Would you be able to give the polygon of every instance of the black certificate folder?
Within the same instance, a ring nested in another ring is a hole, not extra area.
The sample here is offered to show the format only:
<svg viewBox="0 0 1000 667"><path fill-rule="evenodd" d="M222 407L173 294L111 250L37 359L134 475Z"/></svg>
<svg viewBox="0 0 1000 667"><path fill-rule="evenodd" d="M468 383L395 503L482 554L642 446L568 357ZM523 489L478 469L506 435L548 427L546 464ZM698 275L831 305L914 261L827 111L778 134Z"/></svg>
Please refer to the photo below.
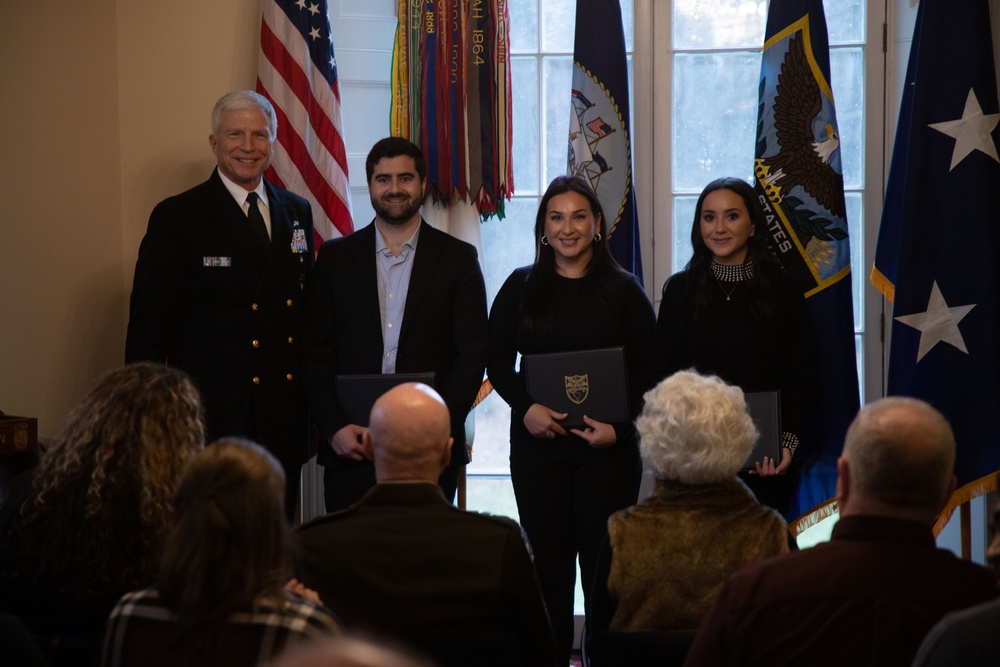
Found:
<svg viewBox="0 0 1000 667"><path fill-rule="evenodd" d="M582 415L607 423L630 421L628 393L623 347L557 353L523 355L520 368L524 374L527 390L532 400L558 412L568 413L568 417L561 422L564 428L586 428Z"/></svg>
<svg viewBox="0 0 1000 667"><path fill-rule="evenodd" d="M764 456L774 458L776 466L781 460L781 443L782 431L780 413L780 392L753 392L744 394L748 412L752 418L759 434L758 439L744 467L748 469L754 469L756 461L763 462Z"/></svg>
<svg viewBox="0 0 1000 667"><path fill-rule="evenodd" d="M365 427L369 425L371 409L375 401L385 393L397 385L409 382L419 382L433 387L435 374L431 372L421 373L374 374L350 375L340 375L336 377L337 396L343 410L350 423Z"/></svg>

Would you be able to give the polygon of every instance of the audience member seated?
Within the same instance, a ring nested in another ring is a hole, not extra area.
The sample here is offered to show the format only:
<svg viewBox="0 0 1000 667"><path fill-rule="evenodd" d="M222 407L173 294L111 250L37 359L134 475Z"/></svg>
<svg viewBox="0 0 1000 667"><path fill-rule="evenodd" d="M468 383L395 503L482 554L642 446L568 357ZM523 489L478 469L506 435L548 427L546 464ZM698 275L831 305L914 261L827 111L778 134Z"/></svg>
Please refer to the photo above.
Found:
<svg viewBox="0 0 1000 667"><path fill-rule="evenodd" d="M165 543L158 586L124 595L110 615L104 641L102 665L108 667L207 666L224 665L239 666L262 665L296 642L329 636L338 632L338 625L313 592L290 579L289 539L283 508L286 475L275 457L254 442L226 438L211 445L196 457L184 475L177 492L175 521Z"/></svg>
<svg viewBox="0 0 1000 667"><path fill-rule="evenodd" d="M199 394L190 380L183 372L152 363L137 363L105 375L71 413L62 433L43 453L35 470L18 481L0 514L0 609L19 616L53 664L84 664L96 661L102 628L110 610L123 593L153 582L163 538L169 526L175 487L187 460L203 447L204 431Z"/></svg>
<svg viewBox="0 0 1000 667"><path fill-rule="evenodd" d="M273 667L436 667L435 664L413 654L407 649L385 642L359 637L361 636L343 636L288 650L270 666Z"/></svg>
<svg viewBox="0 0 1000 667"><path fill-rule="evenodd" d="M629 649L658 656L657 665L671 655L679 665L700 621L728 575L747 564L788 551L790 537L785 522L775 510L761 505L737 475L749 456L758 431L747 413L743 391L713 376L707 377L686 370L673 374L644 395L645 404L636 422L643 462L657 479L651 495L638 505L614 514L608 522L608 535L602 547L587 616L588 656L592 666L630 664Z"/></svg>
<svg viewBox="0 0 1000 667"><path fill-rule="evenodd" d="M981 665L992 664L1000 654L1000 598L965 609L949 613L933 627L919 648L912 667L951 667L955 665ZM986 554L991 566L995 571L1000 565L1000 503L993 511L991 522L992 538ZM996 480L1000 484L1000 474Z"/></svg>
<svg viewBox="0 0 1000 667"><path fill-rule="evenodd" d="M936 546L931 527L954 488L955 440L946 418L929 405L916 399L891 397L866 405L851 424L838 464L837 496L841 516L828 543L752 565L730 576L702 623L685 664L690 666L745 665L878 665L882 667L909 666L925 634L946 613L988 600L997 594L995 574Z"/></svg>
<svg viewBox="0 0 1000 667"><path fill-rule="evenodd" d="M538 583L519 526L510 519L462 511L448 503L436 481L450 460L451 448L449 412L440 396L427 385L409 383L395 387L376 401L363 443L367 455L374 463L377 484L357 503L345 510L312 520L295 531L296 572L299 579L318 593L349 629L390 637L422 650L446 666L453 664L553 666L554 641ZM467 649L471 656L456 655Z"/></svg>

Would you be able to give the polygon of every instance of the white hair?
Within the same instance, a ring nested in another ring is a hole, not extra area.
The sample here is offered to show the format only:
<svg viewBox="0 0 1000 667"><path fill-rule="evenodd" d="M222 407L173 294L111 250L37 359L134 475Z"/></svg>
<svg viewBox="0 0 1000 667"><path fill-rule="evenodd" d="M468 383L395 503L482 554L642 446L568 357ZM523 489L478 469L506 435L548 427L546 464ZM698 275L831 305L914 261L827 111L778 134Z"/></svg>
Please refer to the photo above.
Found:
<svg viewBox="0 0 1000 667"><path fill-rule="evenodd" d="M680 371L665 379L644 395L645 404L636 422L642 459L657 478L675 480L687 484L703 484L721 481L735 476L749 456L758 434L751 417L747 413L743 391L739 387L731 386L715 376L704 376L692 371Z"/></svg>
<svg viewBox="0 0 1000 667"><path fill-rule="evenodd" d="M212 135L217 137L219 128L220 117L223 112L247 110L258 111L264 115L267 121L270 141L276 140L277 123L275 111L269 100L257 92L249 90L242 90L228 93L222 96L214 106L211 117Z"/></svg>

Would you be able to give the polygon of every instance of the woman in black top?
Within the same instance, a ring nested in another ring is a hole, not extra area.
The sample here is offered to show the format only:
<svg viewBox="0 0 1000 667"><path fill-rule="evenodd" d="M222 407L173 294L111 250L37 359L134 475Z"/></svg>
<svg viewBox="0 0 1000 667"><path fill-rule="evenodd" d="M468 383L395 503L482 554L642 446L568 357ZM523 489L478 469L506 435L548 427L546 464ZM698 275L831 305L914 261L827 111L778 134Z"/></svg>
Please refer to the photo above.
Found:
<svg viewBox="0 0 1000 667"><path fill-rule="evenodd" d="M575 562L578 554L585 591L589 591L597 553L611 514L636 502L641 470L632 421L610 424L586 418L586 428L566 430L559 422L567 416L535 401L527 393L522 376L515 371L516 354L574 351L621 346L625 349L631 416L638 415L643 393L656 382L653 366L654 311L636 278L622 270L611 256L602 229L602 207L586 181L579 177L559 177L552 182L540 202L535 226L536 256L534 264L515 270L499 291L490 314L491 349L487 372L495 389L511 408L511 474L520 520L531 542L541 586L556 635L561 665L568 662L573 633Z"/></svg>
<svg viewBox="0 0 1000 667"><path fill-rule="evenodd" d="M786 474L805 452L796 453L799 435L814 406L817 388L813 359L814 352L806 316L804 300L765 243L766 224L754 187L739 178L720 178L708 184L698 199L691 235L694 253L685 270L669 278L664 285L656 329L661 378L690 367L703 374L714 374L748 392L779 391L783 433L781 461L766 458L741 475L760 500L782 512L787 511L794 488L794 478Z"/></svg>

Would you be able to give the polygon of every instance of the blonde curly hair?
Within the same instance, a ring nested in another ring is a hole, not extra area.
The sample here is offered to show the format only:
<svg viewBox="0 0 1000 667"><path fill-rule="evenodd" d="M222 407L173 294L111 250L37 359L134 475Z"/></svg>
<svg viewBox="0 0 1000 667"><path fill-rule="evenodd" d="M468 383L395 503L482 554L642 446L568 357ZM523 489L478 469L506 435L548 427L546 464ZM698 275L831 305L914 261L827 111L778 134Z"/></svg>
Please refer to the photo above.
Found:
<svg viewBox="0 0 1000 667"><path fill-rule="evenodd" d="M23 504L21 525L16 529L21 575L44 578L75 599L110 600L112 604L122 593L149 584L156 567L162 541L169 528L173 509L172 499L180 476L189 459L204 447L205 434L200 396L191 379L184 372L151 362L138 362L117 370L102 378L70 415L62 433L43 454L33 476L33 488Z"/></svg>

